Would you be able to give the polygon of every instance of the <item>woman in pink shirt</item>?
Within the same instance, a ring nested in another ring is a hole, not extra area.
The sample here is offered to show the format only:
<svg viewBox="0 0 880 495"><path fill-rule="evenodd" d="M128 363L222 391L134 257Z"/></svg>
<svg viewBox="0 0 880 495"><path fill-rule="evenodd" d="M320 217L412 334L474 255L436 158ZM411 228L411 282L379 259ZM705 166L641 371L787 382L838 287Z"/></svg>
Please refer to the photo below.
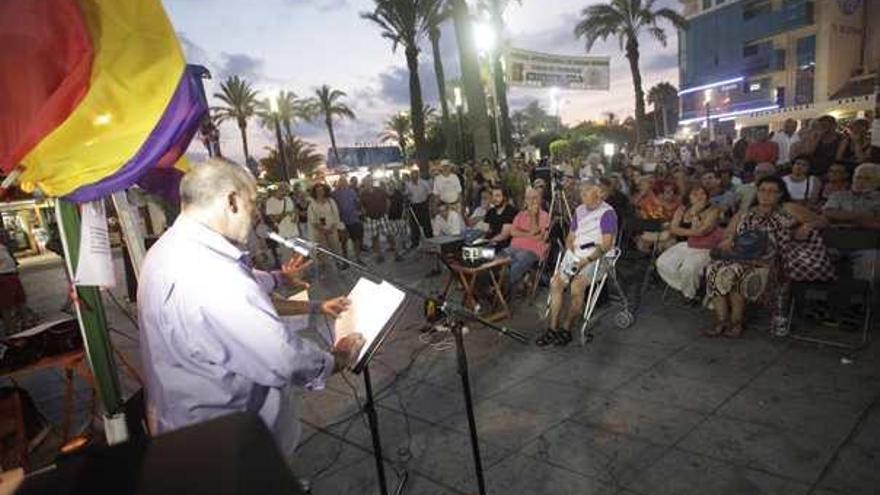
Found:
<svg viewBox="0 0 880 495"><path fill-rule="evenodd" d="M527 272L545 256L548 248L547 239L549 234L550 220L550 215L541 209L541 198L538 190L530 187L525 192L525 209L517 214L512 223L511 234L512 239L509 247L504 251L504 255L511 259L507 289L508 300L512 294L513 287L518 283Z"/></svg>

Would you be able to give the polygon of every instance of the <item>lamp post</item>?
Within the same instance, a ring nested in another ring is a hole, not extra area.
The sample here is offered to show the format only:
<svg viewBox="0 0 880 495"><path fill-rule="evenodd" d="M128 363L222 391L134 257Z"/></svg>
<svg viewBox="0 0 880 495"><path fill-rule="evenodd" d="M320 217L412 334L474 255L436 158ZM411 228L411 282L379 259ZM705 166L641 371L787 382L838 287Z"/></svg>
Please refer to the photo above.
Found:
<svg viewBox="0 0 880 495"><path fill-rule="evenodd" d="M487 23L480 23L475 26L474 30L478 51L486 55L489 65L493 120L494 122L496 142L496 157L501 157L503 150L501 139L500 113L498 106L498 99L497 88L495 82L495 68L492 59L494 50L496 49L497 33L491 25Z"/></svg>
<svg viewBox="0 0 880 495"><path fill-rule="evenodd" d="M704 93L704 99L706 118L706 126L708 130L710 142L714 141L714 130L711 122L710 115L711 108L710 105L712 98L712 89L706 89Z"/></svg>
<svg viewBox="0 0 880 495"><path fill-rule="evenodd" d="M285 182L285 184L289 186L290 182L289 172L287 164L285 147L283 141L280 122L280 114L277 99L270 98L270 109L274 123L277 142L277 155L276 157L279 162L282 169L282 177Z"/></svg>
<svg viewBox="0 0 880 495"><path fill-rule="evenodd" d="M551 109L555 119L556 128L556 132L559 132L561 128L561 115L560 108L561 104L560 99L560 90L556 87L552 87L550 90L551 105Z"/></svg>
<svg viewBox="0 0 880 495"><path fill-rule="evenodd" d="M462 91L460 86L454 86L454 103L456 108L459 139L459 154L460 162L464 162L466 158L463 125L463 104Z"/></svg>

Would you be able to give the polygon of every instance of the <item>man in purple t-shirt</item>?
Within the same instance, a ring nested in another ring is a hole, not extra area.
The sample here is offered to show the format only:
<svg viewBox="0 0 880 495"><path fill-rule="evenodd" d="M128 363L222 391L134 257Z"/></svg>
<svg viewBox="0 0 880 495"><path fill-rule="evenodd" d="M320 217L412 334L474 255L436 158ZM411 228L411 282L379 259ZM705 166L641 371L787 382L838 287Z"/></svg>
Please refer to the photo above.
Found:
<svg viewBox="0 0 880 495"><path fill-rule="evenodd" d="M571 325L583 309L586 290L591 282L602 277L607 269L602 262L603 256L612 249L618 228L617 216L613 208L604 201L605 191L600 185L590 182L583 182L580 187L582 203L577 209L572 221L571 230L566 239L566 251L558 270L551 281L550 318L547 329L536 341L536 345L543 346L551 344L565 346L572 340ZM564 325L560 328L559 319L562 309L565 287L571 285L571 304L566 315Z"/></svg>

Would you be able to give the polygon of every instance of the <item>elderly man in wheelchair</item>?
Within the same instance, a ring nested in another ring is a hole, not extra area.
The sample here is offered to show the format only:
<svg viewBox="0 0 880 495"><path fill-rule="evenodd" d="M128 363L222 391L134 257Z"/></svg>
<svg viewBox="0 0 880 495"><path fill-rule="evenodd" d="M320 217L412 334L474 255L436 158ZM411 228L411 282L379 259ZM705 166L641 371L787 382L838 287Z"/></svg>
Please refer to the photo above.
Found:
<svg viewBox="0 0 880 495"><path fill-rule="evenodd" d="M585 182L580 185L581 205L576 209L566 241L566 250L551 281L550 296L550 317L548 328L535 340L538 346L556 345L565 346L572 341L571 325L584 308L586 290L591 284L599 281L607 270L603 258L614 246L614 241L618 228L618 218L613 208L604 201L605 195L604 189L597 183ZM559 320L562 308L565 289L571 286L571 303L566 315L564 325L559 326Z"/></svg>

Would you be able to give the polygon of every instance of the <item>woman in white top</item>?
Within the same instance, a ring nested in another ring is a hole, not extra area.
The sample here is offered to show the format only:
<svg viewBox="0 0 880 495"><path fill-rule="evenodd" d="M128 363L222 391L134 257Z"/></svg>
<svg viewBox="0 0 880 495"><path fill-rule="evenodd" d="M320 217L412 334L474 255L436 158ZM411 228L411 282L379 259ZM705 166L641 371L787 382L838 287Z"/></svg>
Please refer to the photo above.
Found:
<svg viewBox="0 0 880 495"><path fill-rule="evenodd" d="M438 206L438 213L434 218L432 222L432 227L433 231L436 236L457 236L461 235L464 227L464 221L461 215L456 208L448 204L440 202Z"/></svg>
<svg viewBox="0 0 880 495"><path fill-rule="evenodd" d="M817 204L820 198L822 187L822 183L817 177L808 175L810 170L810 160L802 155L794 160L791 173L782 178L785 183L792 200L800 203Z"/></svg>
<svg viewBox="0 0 880 495"><path fill-rule="evenodd" d="M329 186L323 183L316 183L311 190L311 195L313 199L309 204L307 213L309 232L311 240L335 252L340 252L339 231L345 228L341 221L336 203L332 198Z"/></svg>

